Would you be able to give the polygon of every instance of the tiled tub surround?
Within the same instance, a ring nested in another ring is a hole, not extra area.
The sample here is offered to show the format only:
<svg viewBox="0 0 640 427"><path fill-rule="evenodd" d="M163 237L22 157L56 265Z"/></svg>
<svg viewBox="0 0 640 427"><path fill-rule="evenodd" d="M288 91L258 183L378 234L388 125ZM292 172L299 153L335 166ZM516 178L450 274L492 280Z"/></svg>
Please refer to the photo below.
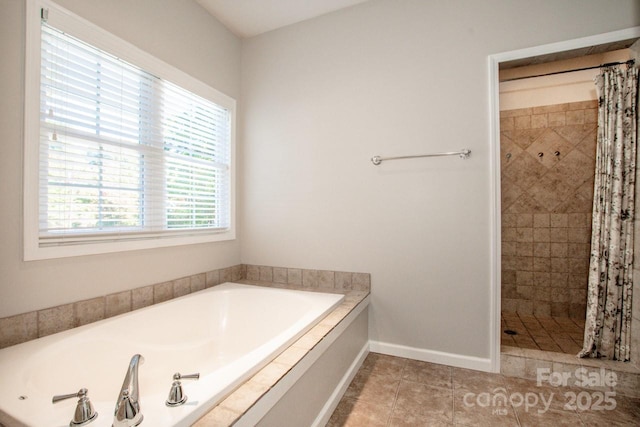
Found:
<svg viewBox="0 0 640 427"><path fill-rule="evenodd" d="M367 323L366 311L369 301L368 290L344 290L345 298L340 306L243 385L237 389L196 423L193 427L210 427L272 425L312 425L309 420L303 421L299 419L301 407L310 410L313 415L318 408L313 408L313 401L318 399L320 383L332 373L321 370L319 374L322 380L310 378L311 397L291 388L312 365L323 365L318 360L327 349L345 330L360 320L361 334L366 334ZM357 355L353 361L347 360L348 369L347 374L334 389L341 393L334 392L326 403L322 402L320 415L310 418L320 425L324 425L337 405L340 397L357 371L366 356L368 347L368 338L360 336L362 343L356 343ZM247 280L242 280L241 283L292 289L315 290L297 285L274 282ZM284 397L290 399L280 402L280 408L273 409L275 401ZM349 336L344 336L348 341L353 339ZM316 289L321 292L326 290Z"/></svg>
<svg viewBox="0 0 640 427"><path fill-rule="evenodd" d="M505 111L501 112L502 246L502 310L534 315L584 318L590 245L597 120L597 101L589 101Z"/></svg>
<svg viewBox="0 0 640 427"><path fill-rule="evenodd" d="M370 289L370 274L313 270L251 265L246 265L246 279L239 282L254 285L322 292L338 292L346 294L341 305L262 370L230 395L196 423L194 427L209 427L271 425L310 425L314 422L327 422L338 401L334 390L326 403L322 401L322 394L319 390L322 381L327 389L326 381L313 380L313 373L307 373L311 365L323 366L321 358L329 346L343 334L343 340L353 340L347 346L355 347L352 352L357 350L358 354L352 362L348 361L347 377L342 378L336 389L344 391L366 355L368 339L362 340L367 328L366 311ZM308 377L307 381L315 399L307 397L302 384L302 391L293 388L304 374ZM312 400L321 401L322 407L317 418L303 420L309 413L314 414L318 408L313 408ZM359 320L362 331L355 339L344 333L345 328L353 337L355 325ZM319 374L323 380L331 374L321 370ZM296 412L293 407L303 407L302 414L300 408ZM282 399L276 407L273 402ZM342 374L333 372L334 377ZM358 345L358 338L363 342Z"/></svg>
<svg viewBox="0 0 640 427"><path fill-rule="evenodd" d="M353 290L370 290L370 274L366 273L357 273L334 271L301 269L278 267L251 265L244 265L246 268L246 280L268 284L281 285L301 286L305 289L338 290L338 291Z"/></svg>
<svg viewBox="0 0 640 427"><path fill-rule="evenodd" d="M247 265L241 264L228 267L108 295L8 317L0 318L0 348L6 347L42 337L162 302L229 281L239 281L250 277L254 280L297 286L301 288L332 290L370 290L370 275L366 273L358 273Z"/></svg>
<svg viewBox="0 0 640 427"><path fill-rule="evenodd" d="M272 288L229 282L160 304L0 350L0 396L0 424L17 425L16 419L33 426L60 425L68 421L74 405L51 405L51 397L61 390L76 390L82 386L88 387L95 410L103 414L113 411L115 400L112 393L120 389L124 370L133 354L141 353L146 360L140 370L140 390L145 423L158 427L190 426L213 407L301 337L342 303L345 297L340 293L312 292ZM186 385L191 404L169 409L165 404L172 376L176 371L185 372L201 372L200 379ZM110 425L110 417L98 418L97 427ZM84 348L82 358L68 350ZM16 399L20 395L26 395L29 399Z"/></svg>
<svg viewBox="0 0 640 427"><path fill-rule="evenodd" d="M54 307L3 318L0 319L0 348L6 347L53 334L162 302L229 281L238 281L244 277L244 267L240 265L211 271L156 284Z"/></svg>
<svg viewBox="0 0 640 427"><path fill-rule="evenodd" d="M329 366L322 367L323 358L338 356L340 360L333 360L328 365L347 364L346 374L339 370L332 373L336 384L324 380L325 395L329 399L317 408L307 402L299 405L298 417L309 416L309 410L318 410L310 415L326 422L337 404L340 396L365 358L368 351L367 324L367 307L369 303L370 275L366 273L333 272L321 270L292 269L276 267L240 265L204 274L205 288L231 280L246 284L311 291L344 293L345 297L342 303L313 328L245 383L228 396L194 425L201 427L205 426L250 425L269 425L278 419L278 412L290 412L291 400L305 396L304 387L316 397L319 378L313 378L313 366L320 365L320 371L316 368L315 376L326 377ZM237 279L237 275L246 276L247 272L262 271L262 279L268 278L269 271L277 281ZM168 282L185 290L191 278L197 276L196 283L201 281L202 275L196 275L189 278ZM332 348L339 345L346 346L351 353L345 358L344 348L339 354ZM168 288L165 284L158 284L160 290ZM201 286L197 285L193 291L200 290ZM182 295L172 294L171 298ZM333 352L333 356L324 354Z"/></svg>

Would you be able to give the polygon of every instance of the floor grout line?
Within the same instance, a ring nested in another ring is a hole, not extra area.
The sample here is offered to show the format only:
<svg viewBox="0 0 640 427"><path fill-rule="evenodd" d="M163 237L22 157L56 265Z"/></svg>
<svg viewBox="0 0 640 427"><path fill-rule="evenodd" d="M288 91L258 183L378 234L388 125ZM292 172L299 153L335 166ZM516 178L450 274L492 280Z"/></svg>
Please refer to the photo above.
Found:
<svg viewBox="0 0 640 427"><path fill-rule="evenodd" d="M518 313L502 312L501 317L501 325L503 330L502 341L505 345L528 349L533 349L568 354L576 354L582 347L582 339L574 336L584 334L584 327L579 324L579 319L550 316L524 315ZM508 336L504 334L505 329L517 330L520 334Z"/></svg>
<svg viewBox="0 0 640 427"><path fill-rule="evenodd" d="M367 394L372 400L361 400L368 404L366 412L358 411L352 417L350 413L337 417L331 425L345 427L368 427L372 425L367 419L368 412L376 409L369 405L375 405L377 394L386 389L389 397L393 396L390 406L382 405L378 413L380 417L376 419L375 425L390 427L398 423L405 426L409 422L419 425L431 425L430 422L450 426L472 426L487 427L506 424L521 427L528 425L585 425L606 420L606 415L595 412L582 413L573 409L554 405L548 413L531 412L522 406L516 406L509 400L503 408L509 408L509 412L495 414L490 408L482 409L478 400L473 408L466 407L467 401L456 400L457 391L462 396L466 390L476 394L481 393L503 393L497 389L503 387L508 397L514 393L549 392L549 390L538 389L534 380L507 377L503 375L473 371L448 366L446 371L442 370L443 365L372 353L374 358L380 358L382 370L377 370L374 364L365 365L368 369L362 369L372 374L379 389L367 388ZM429 388L447 389L450 401L445 404L445 395L441 394L441 398L435 397L432 407L429 398ZM634 409L624 409L624 416L635 420L639 417ZM408 406L399 406L400 390ZM442 416L450 410L451 418L446 422ZM439 387L446 378L450 379L448 387ZM397 382L395 389L387 389L389 382ZM360 401L360 396L351 396L348 400ZM415 402L421 402L419 408L413 413ZM412 383L421 384L421 388L416 387L412 392ZM558 394L569 389L558 389ZM640 405L640 399L633 399ZM387 378L382 383L379 378ZM432 371L434 376L427 374Z"/></svg>
<svg viewBox="0 0 640 427"><path fill-rule="evenodd" d="M408 359L405 359L403 363L402 370L401 368L397 387L396 388L393 401L389 415L386 423L387 427L391 426L391 421L393 417L397 402L399 392L401 383L404 375L403 375L405 370L408 363Z"/></svg>

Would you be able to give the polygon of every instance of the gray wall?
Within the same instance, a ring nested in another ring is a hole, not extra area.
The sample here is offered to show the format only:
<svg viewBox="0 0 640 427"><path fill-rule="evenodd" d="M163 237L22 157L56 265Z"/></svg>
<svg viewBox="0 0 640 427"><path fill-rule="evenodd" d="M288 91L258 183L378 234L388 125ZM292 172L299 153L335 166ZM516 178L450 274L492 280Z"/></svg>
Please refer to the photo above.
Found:
<svg viewBox="0 0 640 427"><path fill-rule="evenodd" d="M487 358L490 353L490 184L494 174L490 168L488 55L632 27L640 24L638 1L590 1L458 0L454 1L374 0L332 14L249 39L243 43L242 69L243 164L242 257L244 263L365 272L372 273L372 301L369 332L372 340L416 349ZM454 157L389 162L375 168L368 159L374 155L406 155L455 150L466 147L474 152L466 162Z"/></svg>
<svg viewBox="0 0 640 427"><path fill-rule="evenodd" d="M24 263L22 259L22 125L24 38L24 0L0 0L0 163L0 317L102 295L244 262L251 264L372 273L372 307L369 330L371 339L390 344L485 358L489 356L490 280L490 224L489 99L487 55L632 27L640 24L638 1L619 0L614 3L598 0L498 0L474 1L375 0L241 42L191 0L60 0L60 4L231 96L239 98L239 236L238 241ZM463 148L473 149L472 159L439 158L371 165L370 156L414 154Z"/></svg>

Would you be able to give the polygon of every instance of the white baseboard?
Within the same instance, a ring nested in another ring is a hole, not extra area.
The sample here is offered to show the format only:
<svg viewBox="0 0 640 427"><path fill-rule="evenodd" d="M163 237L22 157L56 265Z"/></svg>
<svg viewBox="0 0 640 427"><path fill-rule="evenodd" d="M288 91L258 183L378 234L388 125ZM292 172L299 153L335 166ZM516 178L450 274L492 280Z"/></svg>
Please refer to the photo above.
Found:
<svg viewBox="0 0 640 427"><path fill-rule="evenodd" d="M492 368L491 360L487 358L481 358L421 349L375 341L369 341L361 350L335 389L314 421L311 427L320 427L326 425L349 385L362 365L366 357L370 351L394 356L464 368L490 372Z"/></svg>
<svg viewBox="0 0 640 427"><path fill-rule="evenodd" d="M369 341L363 347L331 395L314 421L311 427L320 427L326 425L345 392L361 366L369 352Z"/></svg>
<svg viewBox="0 0 640 427"><path fill-rule="evenodd" d="M458 367L483 371L491 372L492 366L490 358L481 358L428 350L374 341L368 341L359 352L323 407L310 427L320 427L326 425L354 377L362 365L366 357L370 351L390 355Z"/></svg>
<svg viewBox="0 0 640 427"><path fill-rule="evenodd" d="M490 358L482 358L422 349L399 345L375 341L369 341L370 346L369 351L374 352L417 360L446 365L488 372L492 372L492 364Z"/></svg>

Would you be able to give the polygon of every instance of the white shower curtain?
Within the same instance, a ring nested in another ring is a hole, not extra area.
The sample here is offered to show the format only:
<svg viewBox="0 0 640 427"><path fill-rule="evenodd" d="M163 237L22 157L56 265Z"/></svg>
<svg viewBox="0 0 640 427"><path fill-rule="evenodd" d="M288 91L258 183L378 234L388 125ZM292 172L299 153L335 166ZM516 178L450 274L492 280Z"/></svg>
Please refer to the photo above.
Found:
<svg viewBox="0 0 640 427"><path fill-rule="evenodd" d="M596 79L599 100L598 129L590 262L588 285L588 295L584 342L580 357L597 357L625 361L629 360L633 260L633 239L635 176L638 117L636 107L637 99L638 69L630 65L606 67Z"/></svg>

